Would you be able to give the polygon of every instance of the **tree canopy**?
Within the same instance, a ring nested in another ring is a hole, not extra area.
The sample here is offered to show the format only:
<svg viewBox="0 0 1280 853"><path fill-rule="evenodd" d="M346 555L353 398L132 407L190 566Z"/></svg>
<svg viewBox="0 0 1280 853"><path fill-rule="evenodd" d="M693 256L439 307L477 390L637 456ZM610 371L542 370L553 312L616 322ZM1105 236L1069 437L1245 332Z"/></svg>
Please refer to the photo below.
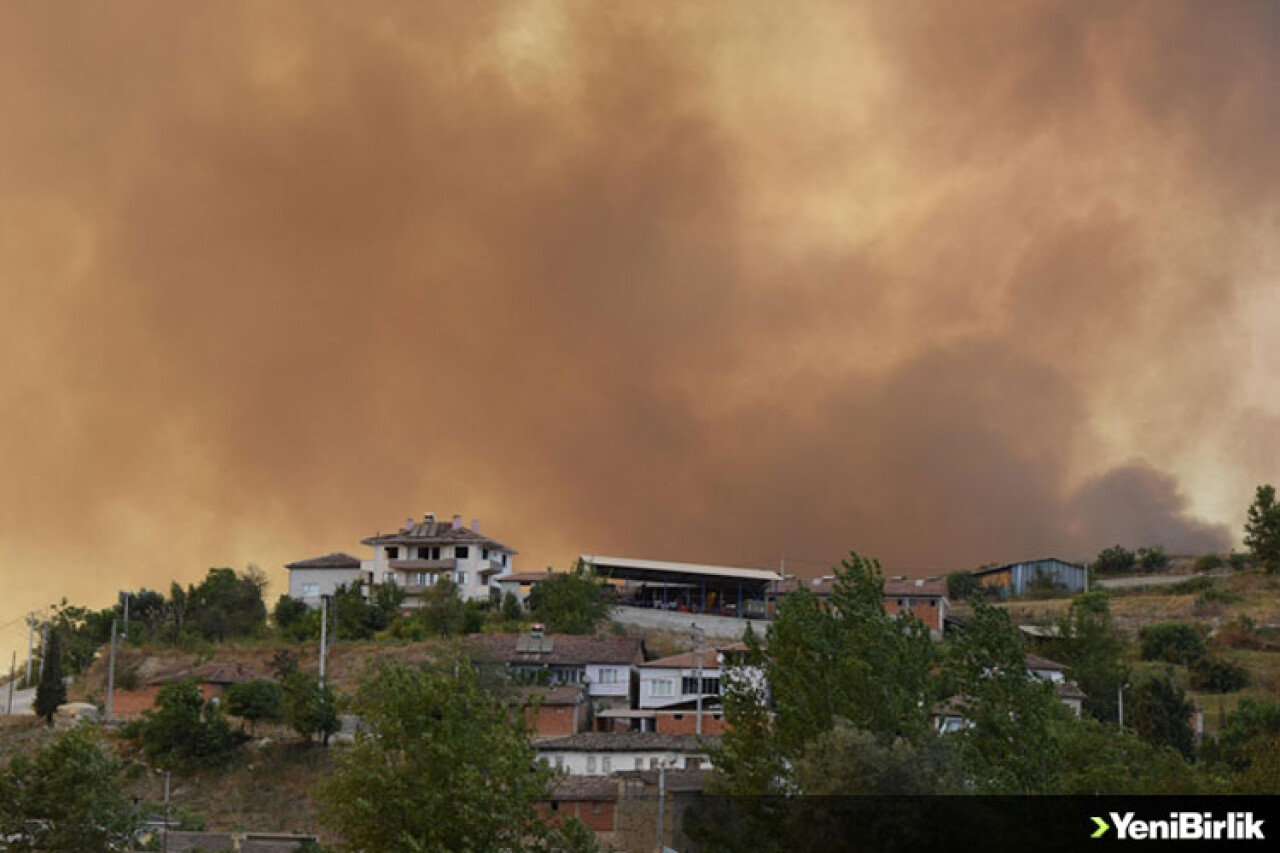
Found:
<svg viewBox="0 0 1280 853"><path fill-rule="evenodd" d="M35 698L34 709L37 716L43 717L47 723L51 723L58 707L67 701L65 678L63 674L61 633L55 629L49 632L48 642L42 651L43 666Z"/></svg>
<svg viewBox="0 0 1280 853"><path fill-rule="evenodd" d="M1269 484L1257 486L1254 503L1249 507L1247 519L1244 529L1244 543L1269 574L1280 571L1280 506L1276 501L1275 487Z"/></svg>
<svg viewBox="0 0 1280 853"><path fill-rule="evenodd" d="M579 634L591 634L600 622L609 616L612 606L605 596L604 583L594 572L579 562L571 571L552 573L542 582L534 584L527 601L528 608L533 617L545 623L547 630L554 633Z"/></svg>
<svg viewBox="0 0 1280 853"><path fill-rule="evenodd" d="M19 853L30 851L81 851L85 853L103 853L125 849L134 829L134 810L120 783L122 764L93 727L81 726L68 731L30 757L19 754L0 773L0 838L4 839L5 849Z"/></svg>
<svg viewBox="0 0 1280 853"><path fill-rule="evenodd" d="M338 756L336 772L318 788L323 821L344 839L347 849L378 853L509 850L515 853L533 848L546 832L537 819L536 803L545 795L551 771L536 759L527 739L522 714L514 713L495 695L480 688L475 671L464 661L433 667L386 663L368 673L354 699L354 708L365 724L353 746Z"/></svg>

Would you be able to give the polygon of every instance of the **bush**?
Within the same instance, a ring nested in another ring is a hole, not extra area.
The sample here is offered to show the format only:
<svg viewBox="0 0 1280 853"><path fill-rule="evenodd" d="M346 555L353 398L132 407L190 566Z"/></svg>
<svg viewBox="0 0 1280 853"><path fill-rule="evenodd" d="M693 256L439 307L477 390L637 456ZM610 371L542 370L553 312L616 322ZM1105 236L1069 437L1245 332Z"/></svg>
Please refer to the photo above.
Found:
<svg viewBox="0 0 1280 853"><path fill-rule="evenodd" d="M1135 686L1132 695L1132 722L1135 732L1144 740L1156 746L1172 747L1190 760L1194 754L1194 733L1191 726L1190 718L1195 709L1193 704L1186 696L1184 691L1166 675L1148 679Z"/></svg>
<svg viewBox="0 0 1280 853"><path fill-rule="evenodd" d="M1246 615L1242 614L1234 621L1217 629L1213 638L1216 645L1227 648L1257 649L1263 646L1263 640L1257 633L1254 621Z"/></svg>
<svg viewBox="0 0 1280 853"><path fill-rule="evenodd" d="M314 735L319 735L326 746L331 735L340 730L339 710L337 697L327 683L321 684L317 676L295 670L285 681L283 688L283 714L285 722L306 740L310 741Z"/></svg>
<svg viewBox="0 0 1280 853"><path fill-rule="evenodd" d="M1206 656L1196 662L1190 669L1190 683L1193 690L1221 693L1233 692L1249 686L1250 678L1247 670L1220 657Z"/></svg>
<svg viewBox="0 0 1280 853"><path fill-rule="evenodd" d="M165 769L181 769L222 764L236 748L237 742L226 720L213 702L206 702L195 682L190 680L164 685L157 696L157 710L144 712L138 732L143 748L149 759Z"/></svg>
<svg viewBox="0 0 1280 853"><path fill-rule="evenodd" d="M256 679L245 683L231 685L226 692L226 702L228 712L245 720L255 727L259 720L279 721L283 717L283 691L278 684L262 679Z"/></svg>
<svg viewBox="0 0 1280 853"><path fill-rule="evenodd" d="M1136 554L1142 570L1148 572L1156 572L1165 569L1169 563L1169 557L1161 546L1155 546L1148 548L1140 548Z"/></svg>
<svg viewBox="0 0 1280 853"><path fill-rule="evenodd" d="M1248 554L1239 552L1232 550L1228 556L1228 562L1232 570L1238 571L1247 568L1250 563L1250 558Z"/></svg>
<svg viewBox="0 0 1280 853"><path fill-rule="evenodd" d="M1173 663L1191 664L1205 655L1205 641L1198 628L1192 624L1176 622L1167 622L1143 627L1139 634L1142 660L1158 660Z"/></svg>
<svg viewBox="0 0 1280 853"><path fill-rule="evenodd" d="M523 610L520 602L517 596L512 592L508 591L502 598L501 612L502 620L510 622L517 622L522 618Z"/></svg>
<svg viewBox="0 0 1280 853"><path fill-rule="evenodd" d="M1214 587L1216 581L1212 578L1206 577L1196 577L1178 583L1168 587L1169 592L1173 594L1193 594L1206 592Z"/></svg>
<svg viewBox="0 0 1280 853"><path fill-rule="evenodd" d="M966 601L975 596L981 594L981 583L969 572L961 570L953 572L947 575L948 598L953 602Z"/></svg>
<svg viewBox="0 0 1280 853"><path fill-rule="evenodd" d="M1222 557L1216 554L1202 555L1194 563L1193 570L1197 572L1206 572L1221 568L1224 563Z"/></svg>
<svg viewBox="0 0 1280 853"><path fill-rule="evenodd" d="M1131 551L1119 545L1115 545L1100 552L1094 562L1093 567L1100 573L1117 573L1130 571L1134 568L1136 561L1136 555Z"/></svg>

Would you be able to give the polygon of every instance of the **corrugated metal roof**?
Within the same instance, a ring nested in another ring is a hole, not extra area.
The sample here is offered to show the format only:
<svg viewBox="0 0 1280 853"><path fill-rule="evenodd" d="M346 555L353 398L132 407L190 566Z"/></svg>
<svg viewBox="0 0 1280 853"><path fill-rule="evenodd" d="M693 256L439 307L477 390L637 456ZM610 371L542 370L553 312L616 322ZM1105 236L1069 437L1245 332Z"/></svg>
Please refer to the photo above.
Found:
<svg viewBox="0 0 1280 853"><path fill-rule="evenodd" d="M636 571L652 571L658 574L672 574L676 573L714 577L724 577L745 580L777 582L782 580L782 576L775 571L762 569L660 561L643 559L589 555L581 555L580 559L587 564L597 568L621 568Z"/></svg>

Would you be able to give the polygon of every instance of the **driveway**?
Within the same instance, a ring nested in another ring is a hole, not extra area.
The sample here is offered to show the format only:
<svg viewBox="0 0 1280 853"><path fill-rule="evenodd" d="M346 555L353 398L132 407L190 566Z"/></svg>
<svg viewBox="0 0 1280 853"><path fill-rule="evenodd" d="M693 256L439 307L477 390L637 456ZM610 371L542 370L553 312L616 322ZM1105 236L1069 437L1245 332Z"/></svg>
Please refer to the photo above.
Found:
<svg viewBox="0 0 1280 853"><path fill-rule="evenodd" d="M1115 578L1101 578L1094 581L1097 586L1105 588L1123 588L1171 585L1201 577L1229 577L1230 572L1211 573L1167 575L1162 574L1130 576Z"/></svg>

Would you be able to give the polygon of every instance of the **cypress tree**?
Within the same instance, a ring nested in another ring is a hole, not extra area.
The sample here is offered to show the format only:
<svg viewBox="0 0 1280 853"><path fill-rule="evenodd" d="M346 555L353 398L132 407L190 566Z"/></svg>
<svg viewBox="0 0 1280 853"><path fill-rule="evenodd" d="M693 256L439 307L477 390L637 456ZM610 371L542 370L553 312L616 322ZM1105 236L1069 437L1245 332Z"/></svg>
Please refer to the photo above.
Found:
<svg viewBox="0 0 1280 853"><path fill-rule="evenodd" d="M62 665L62 654L60 634L57 630L50 630L47 644L43 652L43 668L35 699L35 711L37 715L44 718L47 723L51 723L58 707L68 701Z"/></svg>

